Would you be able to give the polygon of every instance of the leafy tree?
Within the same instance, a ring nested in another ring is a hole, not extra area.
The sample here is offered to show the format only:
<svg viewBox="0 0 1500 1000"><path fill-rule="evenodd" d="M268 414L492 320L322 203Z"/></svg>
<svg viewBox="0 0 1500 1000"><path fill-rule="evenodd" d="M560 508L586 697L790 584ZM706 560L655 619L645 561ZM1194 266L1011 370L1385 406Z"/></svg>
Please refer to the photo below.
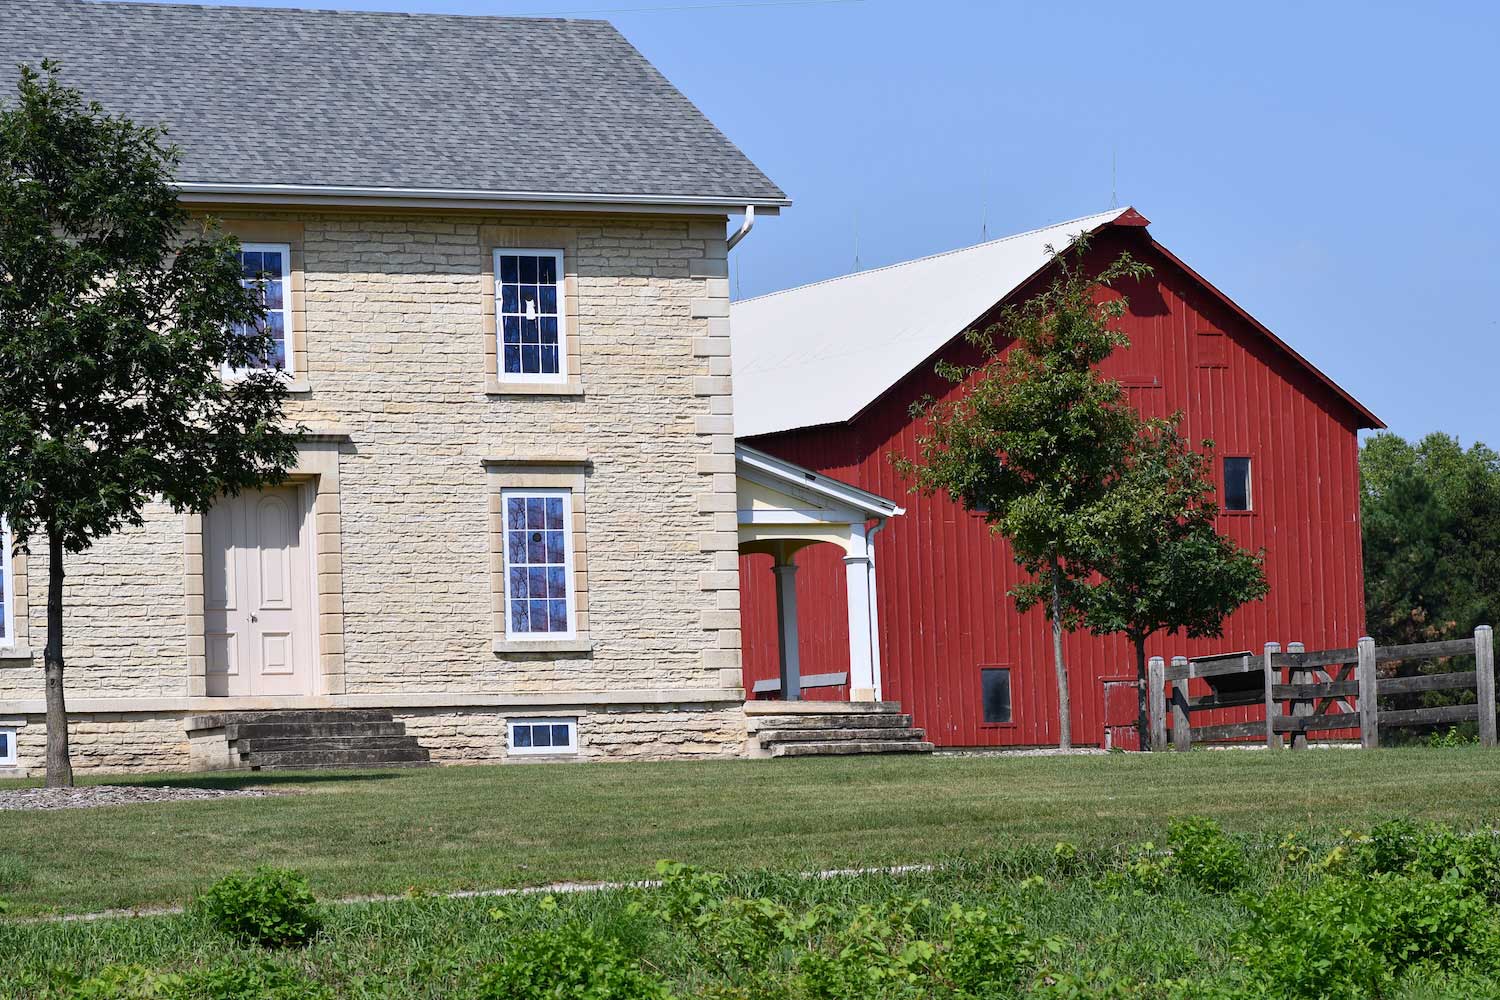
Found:
<svg viewBox="0 0 1500 1000"><path fill-rule="evenodd" d="M1496 624L1500 605L1500 500L1500 455L1480 442L1465 450L1454 437L1436 432L1413 444L1389 433L1371 436L1361 448L1361 494L1368 629L1380 644L1401 644L1465 636L1478 624Z"/></svg>
<svg viewBox="0 0 1500 1000"><path fill-rule="evenodd" d="M234 239L191 224L171 183L178 157L159 131L110 115L59 82L57 64L44 61L41 73L22 66L16 101L0 107L0 369L0 508L18 549L27 552L35 536L45 538L47 557L47 639L44 657L47 718L47 785L72 784L63 681L63 590L65 557L128 525L141 525L144 505L158 497L177 511L206 511L217 496L282 478L296 454L296 431L280 426L286 385L277 373L257 367L273 346L257 291L243 287Z"/></svg>
<svg viewBox="0 0 1500 1000"><path fill-rule="evenodd" d="M1389 433L1370 436L1361 449L1361 494L1368 631L1382 646L1465 637L1479 624L1500 624L1500 486L1500 455L1480 442L1466 449L1454 437L1436 432L1413 444ZM1472 692L1440 692L1388 696L1392 709L1415 708L1473 701ZM1406 660L1395 665L1397 676L1448 671L1447 662ZM1397 742L1429 734L1414 730L1389 734ZM1459 735L1474 733L1473 722L1456 726Z"/></svg>
<svg viewBox="0 0 1500 1000"><path fill-rule="evenodd" d="M1138 683L1138 727L1142 747L1148 746L1146 642L1157 632L1185 632L1191 639L1222 636L1224 618L1245 603L1262 598L1268 592L1260 555L1245 551L1214 529L1219 510L1208 474L1209 456L1193 450L1179 432L1181 413L1169 419L1144 422L1123 466L1122 474L1095 510L1094 549L1090 561L1100 575L1079 593L1086 626L1096 634L1124 633L1134 650ZM1211 451L1213 442L1203 441L1205 452Z"/></svg>
<svg viewBox="0 0 1500 1000"><path fill-rule="evenodd" d="M1016 562L1034 578L1010 592L1020 611L1042 603L1050 620L1059 707L1059 745L1071 747L1070 698L1062 635L1080 624L1080 598L1100 547L1092 512L1114 486L1142 423L1119 384L1101 375L1096 366L1128 340L1114 325L1127 307L1123 297L1098 295L1099 287L1150 274L1149 267L1124 254L1093 276L1085 268L1087 240L1078 240L1069 251L1052 255L1056 273L1048 287L1019 305L1007 306L994 326L967 334L989 359L977 366L939 364L939 374L967 389L951 400L924 399L913 405L913 415L927 421L918 441L920 462L896 458L896 465L922 493L945 491L959 503L985 517L992 530L1007 537ZM1008 351L995 353L996 338L1014 342Z"/></svg>

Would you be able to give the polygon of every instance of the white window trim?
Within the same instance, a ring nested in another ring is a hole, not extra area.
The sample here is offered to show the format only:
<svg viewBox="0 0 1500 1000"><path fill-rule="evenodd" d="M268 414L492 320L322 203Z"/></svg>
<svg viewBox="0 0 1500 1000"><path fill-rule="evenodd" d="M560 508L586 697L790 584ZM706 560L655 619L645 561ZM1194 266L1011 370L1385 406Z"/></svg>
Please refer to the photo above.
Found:
<svg viewBox="0 0 1500 1000"><path fill-rule="evenodd" d="M16 743L17 729L7 726L0 728L0 733L7 735L7 752L0 755L0 767L15 767L18 763L18 749ZM576 744L576 729L574 739Z"/></svg>
<svg viewBox="0 0 1500 1000"><path fill-rule="evenodd" d="M541 718L526 717L510 719L507 723L507 752L513 755L565 755L578 753L578 719L571 717ZM516 747L514 734L517 726L535 726L537 725L564 725L568 727L569 741L567 746L527 747Z"/></svg>
<svg viewBox="0 0 1500 1000"><path fill-rule="evenodd" d="M568 356L569 322L565 291L564 251L559 249L496 247L493 252L492 264L494 279L493 297L494 301L496 378L499 383L522 383L551 384L566 383L569 377ZM557 278L556 283L558 311L558 373L510 373L505 371L502 280L500 258L504 255L551 257L555 260Z"/></svg>
<svg viewBox="0 0 1500 1000"><path fill-rule="evenodd" d="M1255 508L1255 499L1253 486L1254 470L1253 456L1245 455L1225 455L1225 510L1230 513L1240 514L1253 512ZM1245 507L1236 509L1228 508L1227 503L1228 496L1227 463L1231 460L1242 460L1245 464Z"/></svg>
<svg viewBox="0 0 1500 1000"><path fill-rule="evenodd" d="M282 272L281 277L283 293L281 313L283 318L283 350L286 366L280 371L290 381L295 381L298 374L295 368L292 325L293 303L292 272L291 259L292 253L290 244L271 242L241 242L240 252L279 252L282 256ZM226 369L229 377L242 377L251 369Z"/></svg>
<svg viewBox="0 0 1500 1000"><path fill-rule="evenodd" d="M504 613L505 633L507 639L542 643L577 639L575 589L572 490L567 488L514 488L501 490ZM511 555L509 546L510 530L508 523L508 500L516 498L539 498L561 497L563 502L564 569L566 582L565 590L568 629L564 632L516 632L511 630L510 603L512 599L510 588Z"/></svg>
<svg viewBox="0 0 1500 1000"><path fill-rule="evenodd" d="M3 554L0 554L0 566L3 566L3 593L4 609L3 616L4 636L0 638L0 649L10 649L16 647L16 635L13 557L12 553L13 543L12 535L8 525L0 520L0 546L3 546Z"/></svg>

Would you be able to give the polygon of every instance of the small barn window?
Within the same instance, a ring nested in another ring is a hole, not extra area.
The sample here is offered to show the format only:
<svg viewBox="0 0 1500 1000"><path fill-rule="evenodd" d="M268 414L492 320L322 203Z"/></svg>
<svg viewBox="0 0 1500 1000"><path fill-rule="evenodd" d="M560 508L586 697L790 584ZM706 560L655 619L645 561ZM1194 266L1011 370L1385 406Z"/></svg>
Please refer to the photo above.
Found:
<svg viewBox="0 0 1500 1000"><path fill-rule="evenodd" d="M1252 511L1252 494L1251 459L1247 457L1227 457L1223 460L1224 476L1224 509L1230 511Z"/></svg>
<svg viewBox="0 0 1500 1000"><path fill-rule="evenodd" d="M12 728L0 729L0 767L8 767L15 766L18 762L18 756L16 746L16 730Z"/></svg>
<svg viewBox="0 0 1500 1000"><path fill-rule="evenodd" d="M1007 724L1012 722L1011 673L1010 668L981 668L983 722L991 724Z"/></svg>
<svg viewBox="0 0 1500 1000"><path fill-rule="evenodd" d="M509 721L509 752L513 754L577 754L577 718L528 718Z"/></svg>

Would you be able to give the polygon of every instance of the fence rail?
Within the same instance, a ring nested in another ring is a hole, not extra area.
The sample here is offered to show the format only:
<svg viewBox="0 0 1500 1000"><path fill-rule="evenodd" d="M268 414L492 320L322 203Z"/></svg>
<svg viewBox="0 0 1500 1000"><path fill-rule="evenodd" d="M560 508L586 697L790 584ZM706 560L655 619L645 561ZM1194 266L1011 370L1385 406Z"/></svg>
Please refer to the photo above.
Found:
<svg viewBox="0 0 1500 1000"><path fill-rule="evenodd" d="M1477 720L1481 745L1491 748L1497 744L1496 685L1492 629L1482 624L1471 638L1379 647L1367 636L1354 647L1306 652L1300 643L1291 643L1283 653L1278 643L1268 643L1260 654L1241 652L1194 659L1175 657L1169 666L1161 656L1150 659L1148 666L1150 743L1153 750L1190 748L1193 742L1264 736L1268 748L1280 748L1287 736L1294 750L1306 747L1308 733L1357 728L1363 748L1375 748L1381 725L1432 725ZM1381 694L1407 694L1441 690L1475 690L1478 703L1403 710L1379 710L1378 700ZM1475 669L1404 677L1379 678L1379 664L1415 659L1434 659L1474 655ZM1264 721L1192 726L1191 717L1196 712L1263 703ZM1196 697L1188 695L1188 682L1195 678L1208 679L1215 693Z"/></svg>

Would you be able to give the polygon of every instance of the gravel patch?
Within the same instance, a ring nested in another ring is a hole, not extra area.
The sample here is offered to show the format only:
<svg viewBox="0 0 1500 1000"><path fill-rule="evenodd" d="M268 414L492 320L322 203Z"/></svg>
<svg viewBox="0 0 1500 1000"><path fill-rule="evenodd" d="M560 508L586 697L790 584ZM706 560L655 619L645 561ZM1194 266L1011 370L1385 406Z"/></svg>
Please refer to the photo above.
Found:
<svg viewBox="0 0 1500 1000"><path fill-rule="evenodd" d="M206 800L241 797L255 798L272 796L280 793L258 789L216 789L185 787L148 787L121 785L100 785L69 788L30 788L0 791L0 811L69 809L193 800Z"/></svg>

